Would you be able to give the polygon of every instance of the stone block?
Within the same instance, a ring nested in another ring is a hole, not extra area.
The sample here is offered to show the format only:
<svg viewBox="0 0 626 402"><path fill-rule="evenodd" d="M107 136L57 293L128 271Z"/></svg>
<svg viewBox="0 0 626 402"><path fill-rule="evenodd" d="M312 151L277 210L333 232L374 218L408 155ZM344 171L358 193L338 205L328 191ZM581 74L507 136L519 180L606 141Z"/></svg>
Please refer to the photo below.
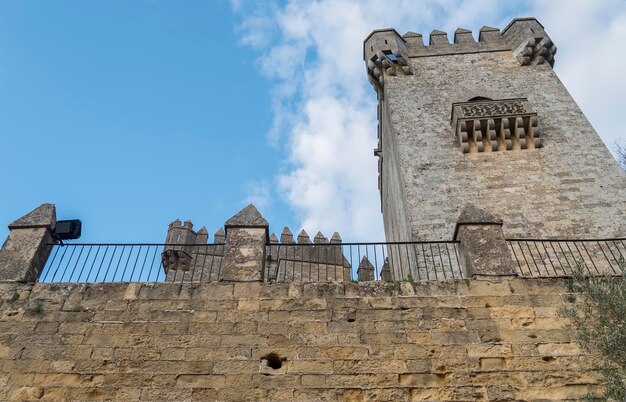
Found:
<svg viewBox="0 0 626 402"><path fill-rule="evenodd" d="M538 344L537 347L538 353L544 356L579 356L584 354L579 345L575 343L571 343L554 343Z"/></svg>
<svg viewBox="0 0 626 402"><path fill-rule="evenodd" d="M217 389L211 388L194 388L192 391L192 401L199 401L218 400L218 393Z"/></svg>
<svg viewBox="0 0 626 402"><path fill-rule="evenodd" d="M377 360L339 360L334 362L334 372L338 374L365 373L379 374L386 373L391 373L406 372L406 360L395 360L391 359L386 361L384 365L381 365Z"/></svg>
<svg viewBox="0 0 626 402"><path fill-rule="evenodd" d="M233 294L235 298L257 299L260 297L261 291L264 285L260 283L250 282L240 282L234 284L234 292Z"/></svg>
<svg viewBox="0 0 626 402"><path fill-rule="evenodd" d="M249 373L251 374L259 372L259 361L216 361L213 367L213 373L218 374L226 374Z"/></svg>
<svg viewBox="0 0 626 402"><path fill-rule="evenodd" d="M508 344L467 344L467 352L469 357L501 357L508 356L512 355L512 345L507 343Z"/></svg>
<svg viewBox="0 0 626 402"><path fill-rule="evenodd" d="M290 312L286 310L284 311L269 311L268 314L268 319L270 322L274 322L278 321L281 322L285 322L290 320Z"/></svg>
<svg viewBox="0 0 626 402"><path fill-rule="evenodd" d="M316 355L320 357L329 359L334 360L357 360L367 359L369 354L368 349L364 347L350 346L324 346L317 349ZM314 356L310 356L311 358Z"/></svg>
<svg viewBox="0 0 626 402"><path fill-rule="evenodd" d="M267 396L268 400L279 401L285 401L292 400L295 389L269 389L267 392Z"/></svg>
<svg viewBox="0 0 626 402"><path fill-rule="evenodd" d="M181 374L176 377L176 386L180 387L191 388L220 388L224 387L225 381L225 377L222 375L207 375L205 374L201 375L197 375Z"/></svg>
<svg viewBox="0 0 626 402"><path fill-rule="evenodd" d="M44 389L41 387L25 386L11 389L8 393L7 400L17 401L36 400L41 399L44 395Z"/></svg>
<svg viewBox="0 0 626 402"><path fill-rule="evenodd" d="M220 275L220 281L247 282L257 282L263 280L263 269L265 261L265 246L269 241L268 223L251 203L225 223L226 237L226 243Z"/></svg>
<svg viewBox="0 0 626 402"><path fill-rule="evenodd" d="M489 371L490 370L500 370L505 368L505 359L501 357L482 357L479 359L480 365L480 369Z"/></svg>
<svg viewBox="0 0 626 402"><path fill-rule="evenodd" d="M423 388L412 388L410 391L410 395L411 401L424 401L437 400L437 397L439 388Z"/></svg>
<svg viewBox="0 0 626 402"><path fill-rule="evenodd" d="M504 306L500 307L492 307L490 310L490 314L492 318L505 318L509 319L518 318L535 318L535 312L532 307L524 306Z"/></svg>
<svg viewBox="0 0 626 402"><path fill-rule="evenodd" d="M468 205L463 210L457 222L454 238L460 241L459 255L466 277L475 279L497 277L513 277L518 275L514 267L502 229L503 220L491 214L472 205Z"/></svg>
<svg viewBox="0 0 626 402"><path fill-rule="evenodd" d="M316 311L294 311L290 312L289 317L289 322L307 322L314 321L323 322L327 322L331 320L331 311L320 311L314 310Z"/></svg>
<svg viewBox="0 0 626 402"><path fill-rule="evenodd" d="M432 341L432 334L429 332L410 332L406 334L407 336L407 341L411 343L425 344L433 342Z"/></svg>
<svg viewBox="0 0 626 402"><path fill-rule="evenodd" d="M319 374L304 374L301 378L301 382L303 387L322 388L326 386L326 376Z"/></svg>
<svg viewBox="0 0 626 402"><path fill-rule="evenodd" d="M433 331L431 334L433 338L433 343L448 344L461 344L476 343L480 342L479 334L475 331Z"/></svg>
<svg viewBox="0 0 626 402"><path fill-rule="evenodd" d="M56 224L56 213L54 204L44 204L9 225L10 232L0 251L0 281L35 282L38 278L45 265L52 248L53 239L52 234Z"/></svg>
<svg viewBox="0 0 626 402"><path fill-rule="evenodd" d="M407 360L407 371L414 373L431 373L433 361L428 358L422 358L424 359Z"/></svg>
<svg viewBox="0 0 626 402"><path fill-rule="evenodd" d="M546 329L565 329L569 327L571 323L568 319L561 317L553 317L549 318L546 317L542 318L535 318L535 324L537 328ZM536 314L538 314L537 310L535 309Z"/></svg>
<svg viewBox="0 0 626 402"><path fill-rule="evenodd" d="M315 360L294 360L289 362L288 368L288 372L295 373L320 374L332 374L334 369L333 368L333 361Z"/></svg>
<svg viewBox="0 0 626 402"><path fill-rule="evenodd" d="M399 375L399 381L400 385L404 386L419 387L439 387L445 384L446 380L446 375L442 374L413 373L404 373Z"/></svg>

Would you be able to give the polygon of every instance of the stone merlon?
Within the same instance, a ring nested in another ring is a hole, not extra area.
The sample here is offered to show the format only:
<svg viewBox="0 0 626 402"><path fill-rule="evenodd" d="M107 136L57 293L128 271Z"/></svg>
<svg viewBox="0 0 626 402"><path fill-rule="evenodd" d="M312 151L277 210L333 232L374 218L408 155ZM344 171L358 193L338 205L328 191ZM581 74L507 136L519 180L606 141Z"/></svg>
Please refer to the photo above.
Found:
<svg viewBox="0 0 626 402"><path fill-rule="evenodd" d="M364 41L364 48L363 55L368 73L368 79L379 93L384 84L385 74L393 76L400 75L410 75L414 73L410 61L413 57L427 57L454 54L503 51L511 51L522 66L547 63L553 65L556 48L540 23L534 18L517 18L512 20L502 32L497 28L484 26L479 31L478 41L475 40L470 30L459 28L454 32L454 41L450 43L447 33L439 30L434 30L429 34L428 46L424 45L422 35L411 31L402 36L393 28L374 30Z"/></svg>

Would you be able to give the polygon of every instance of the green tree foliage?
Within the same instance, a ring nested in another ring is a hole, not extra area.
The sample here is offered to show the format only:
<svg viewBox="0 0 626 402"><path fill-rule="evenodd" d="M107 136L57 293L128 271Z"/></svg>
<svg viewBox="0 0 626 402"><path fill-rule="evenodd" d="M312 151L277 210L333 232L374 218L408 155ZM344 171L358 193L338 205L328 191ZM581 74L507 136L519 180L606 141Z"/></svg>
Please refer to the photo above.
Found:
<svg viewBox="0 0 626 402"><path fill-rule="evenodd" d="M620 265L623 275L614 277L604 276L585 276L582 265L578 265L572 274L570 285L570 290L577 295L576 300L572 305L561 307L560 314L571 320L576 331L578 340L586 349L595 353L600 353L604 358L604 364L599 368L606 381L604 396L607 400L626 401L626 262L622 259Z"/></svg>

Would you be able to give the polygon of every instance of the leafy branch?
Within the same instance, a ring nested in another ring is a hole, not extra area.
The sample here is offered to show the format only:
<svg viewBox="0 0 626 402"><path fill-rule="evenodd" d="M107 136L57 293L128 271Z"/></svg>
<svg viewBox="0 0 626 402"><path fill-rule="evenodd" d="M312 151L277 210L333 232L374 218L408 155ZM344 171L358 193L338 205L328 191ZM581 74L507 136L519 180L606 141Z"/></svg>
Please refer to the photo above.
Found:
<svg viewBox="0 0 626 402"><path fill-rule="evenodd" d="M576 331L577 339L587 351L602 354L605 363L599 368L605 379L606 385L604 396L608 400L626 401L626 262L622 259L619 264L623 275L615 277L606 276L586 276L583 269L583 265L580 261L571 274L571 278L568 284L571 292L577 295L576 300L572 305L563 307L558 311L561 315L570 319Z"/></svg>

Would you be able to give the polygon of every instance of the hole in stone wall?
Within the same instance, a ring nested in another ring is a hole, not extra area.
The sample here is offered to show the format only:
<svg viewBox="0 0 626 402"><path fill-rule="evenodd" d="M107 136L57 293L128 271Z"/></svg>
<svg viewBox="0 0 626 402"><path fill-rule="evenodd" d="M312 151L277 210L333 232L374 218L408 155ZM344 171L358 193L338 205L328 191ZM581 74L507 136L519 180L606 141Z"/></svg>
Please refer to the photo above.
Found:
<svg viewBox="0 0 626 402"><path fill-rule="evenodd" d="M394 55L392 51L388 50L383 51L383 52L392 62L397 63L398 61L398 60L395 55Z"/></svg>
<svg viewBox="0 0 626 402"><path fill-rule="evenodd" d="M261 357L262 360L266 360L267 362L267 366L275 370L280 369L282 366L283 361L287 359L286 358L282 358L277 354L273 352L271 352Z"/></svg>

